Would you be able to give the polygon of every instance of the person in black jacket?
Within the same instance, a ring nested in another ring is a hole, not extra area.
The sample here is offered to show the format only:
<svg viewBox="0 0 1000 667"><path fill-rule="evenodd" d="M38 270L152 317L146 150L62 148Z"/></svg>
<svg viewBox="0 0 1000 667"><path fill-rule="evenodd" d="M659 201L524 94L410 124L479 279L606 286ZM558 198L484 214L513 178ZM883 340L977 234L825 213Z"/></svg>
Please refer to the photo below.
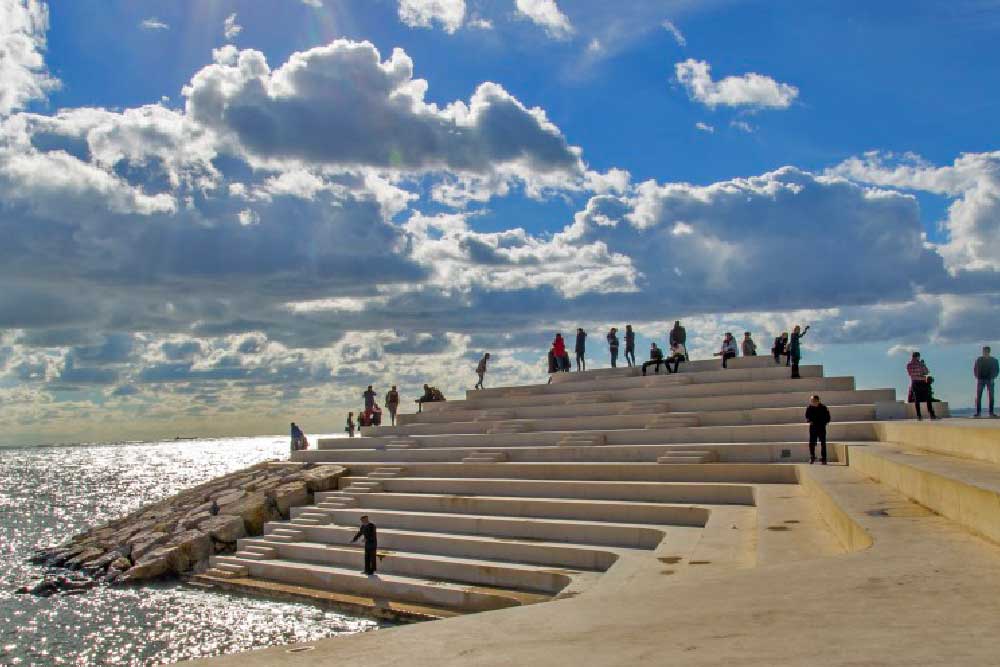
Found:
<svg viewBox="0 0 1000 667"><path fill-rule="evenodd" d="M630 324L626 326L625 337L625 357L628 367L633 367L636 365L635 352L635 334Z"/></svg>
<svg viewBox="0 0 1000 667"><path fill-rule="evenodd" d="M587 335L583 328L578 328L576 334L575 345L576 365L577 371L586 370L586 363L585 359L586 347L586 339Z"/></svg>
<svg viewBox="0 0 1000 667"><path fill-rule="evenodd" d="M371 576L376 572L377 539L376 528L375 524L371 523L367 515L360 516L361 524L359 530L350 543L355 543L360 537L364 536L364 574Z"/></svg>
<svg viewBox="0 0 1000 667"><path fill-rule="evenodd" d="M831 420L829 409L821 402L818 395L813 395L805 412L805 418L809 425L810 465L816 461L815 448L818 440L821 445L821 461L823 465L827 465L827 440L826 429Z"/></svg>

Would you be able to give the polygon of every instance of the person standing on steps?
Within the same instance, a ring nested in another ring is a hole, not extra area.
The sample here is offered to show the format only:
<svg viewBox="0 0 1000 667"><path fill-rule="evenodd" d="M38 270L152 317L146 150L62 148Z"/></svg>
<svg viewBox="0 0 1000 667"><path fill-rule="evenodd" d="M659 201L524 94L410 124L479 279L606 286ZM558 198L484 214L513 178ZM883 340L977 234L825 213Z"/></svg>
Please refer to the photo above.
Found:
<svg viewBox="0 0 1000 667"><path fill-rule="evenodd" d="M291 449L292 452L303 450L308 447L308 442L303 432L296 423L292 422L290 425Z"/></svg>
<svg viewBox="0 0 1000 667"><path fill-rule="evenodd" d="M625 338L625 357L628 367L633 367L636 365L635 354L635 334L630 324L626 325Z"/></svg>
<svg viewBox="0 0 1000 667"><path fill-rule="evenodd" d="M772 349L771 349L776 366L781 364L781 357L785 355L786 351L786 346L787 334L781 334L775 337Z"/></svg>
<svg viewBox="0 0 1000 667"><path fill-rule="evenodd" d="M360 537L364 536L364 569L363 573L369 576L374 575L376 571L377 559L377 534L375 524L369 521L367 514L360 517L361 525L358 531L351 541L353 545Z"/></svg>
<svg viewBox="0 0 1000 667"><path fill-rule="evenodd" d="M910 361L907 365L906 369L911 381L910 391L915 407L918 420L923 420L920 404L926 403L930 419L937 419L933 408L929 378L929 371L919 352L913 352Z"/></svg>
<svg viewBox="0 0 1000 667"><path fill-rule="evenodd" d="M368 385L367 389L363 394L365 408L365 412L371 412L374 410L376 395L372 385Z"/></svg>
<svg viewBox="0 0 1000 667"><path fill-rule="evenodd" d="M587 334L582 328L578 328L577 331L575 343L576 367L577 371L586 370L585 354L586 348L586 340Z"/></svg>
<svg viewBox="0 0 1000 667"><path fill-rule="evenodd" d="M991 348L985 345L982 349L982 354L974 363L974 375L977 381L976 396L976 408L975 417L981 417L982 408L982 396L985 388L988 395L988 413L990 417L996 417L994 401L995 382L1000 372L1000 364L997 359L991 356Z"/></svg>
<svg viewBox="0 0 1000 667"><path fill-rule="evenodd" d="M349 412L347 418L345 430L348 434L350 438L354 438L355 430L355 424L354 419L353 412Z"/></svg>
<svg viewBox="0 0 1000 667"><path fill-rule="evenodd" d="M556 363L556 371L569 372L570 368L569 356L566 350L565 340L560 333L556 333L552 348L552 353Z"/></svg>
<svg viewBox="0 0 1000 667"><path fill-rule="evenodd" d="M478 381L473 389L484 389L484 377L487 371L487 363L490 358L490 353L486 352L478 363L476 370L478 377Z"/></svg>
<svg viewBox="0 0 1000 667"><path fill-rule="evenodd" d="M793 329L787 348L787 356L791 363L791 379L800 379L799 364L801 357L801 350L800 339L809 331L810 327L808 324L803 330L798 324Z"/></svg>
<svg viewBox="0 0 1000 667"><path fill-rule="evenodd" d="M608 342L611 360L611 367L615 369L618 356L619 346L619 340L617 336L617 328L612 327L607 336L607 342Z"/></svg>
<svg viewBox="0 0 1000 667"><path fill-rule="evenodd" d="M400 400L396 385L393 385L385 397L385 404L390 414L391 422L393 426L396 424L396 416Z"/></svg>
<svg viewBox="0 0 1000 667"><path fill-rule="evenodd" d="M815 449L818 440L821 446L821 465L827 465L827 436L826 432L827 426L831 421L831 416L828 408L821 401L818 395L812 395L804 416L809 425L809 435L810 465L816 462Z"/></svg>
<svg viewBox="0 0 1000 667"><path fill-rule="evenodd" d="M751 337L751 332L745 332L743 341L742 342L742 352L745 357L757 355L757 348L755 343Z"/></svg>
<svg viewBox="0 0 1000 667"><path fill-rule="evenodd" d="M685 348L685 361L689 360L687 356L686 347L686 331L679 321L675 321L675 325L669 334L669 344L672 350L675 343L679 344Z"/></svg>

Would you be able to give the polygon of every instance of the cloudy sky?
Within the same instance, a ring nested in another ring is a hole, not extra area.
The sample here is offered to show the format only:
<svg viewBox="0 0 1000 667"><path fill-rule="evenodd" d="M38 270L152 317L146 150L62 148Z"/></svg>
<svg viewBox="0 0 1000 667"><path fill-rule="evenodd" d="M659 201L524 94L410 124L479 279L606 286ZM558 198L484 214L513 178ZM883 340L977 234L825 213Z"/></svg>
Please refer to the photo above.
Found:
<svg viewBox="0 0 1000 667"><path fill-rule="evenodd" d="M812 324L807 358L869 386L904 386L908 350L923 349L945 400L969 406L971 362L979 345L1000 342L1000 159L995 120L1000 112L1000 5L994 0L835 2L695 0L172 0L0 1L0 442L40 442L283 432L292 418L314 433L338 430L366 384L399 384L408 399L428 380L454 397L474 382L474 362L485 349L494 353L490 384L544 381L543 357L554 330L589 329L591 360L605 364L604 330L633 322L642 352L678 318L685 320L699 357L716 349L721 332L752 330L762 348L795 323Z"/></svg>

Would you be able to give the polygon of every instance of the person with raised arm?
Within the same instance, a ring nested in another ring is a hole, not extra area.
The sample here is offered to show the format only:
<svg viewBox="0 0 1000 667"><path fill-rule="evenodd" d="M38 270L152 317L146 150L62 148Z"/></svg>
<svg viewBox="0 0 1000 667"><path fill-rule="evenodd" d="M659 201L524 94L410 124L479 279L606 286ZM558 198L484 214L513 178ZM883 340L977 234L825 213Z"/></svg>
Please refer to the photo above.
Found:
<svg viewBox="0 0 1000 667"><path fill-rule="evenodd" d="M791 379L800 379L799 365L801 358L801 346L800 341L806 334L809 330L811 326L807 325L803 330L798 324L793 329L787 347L787 356L791 363Z"/></svg>

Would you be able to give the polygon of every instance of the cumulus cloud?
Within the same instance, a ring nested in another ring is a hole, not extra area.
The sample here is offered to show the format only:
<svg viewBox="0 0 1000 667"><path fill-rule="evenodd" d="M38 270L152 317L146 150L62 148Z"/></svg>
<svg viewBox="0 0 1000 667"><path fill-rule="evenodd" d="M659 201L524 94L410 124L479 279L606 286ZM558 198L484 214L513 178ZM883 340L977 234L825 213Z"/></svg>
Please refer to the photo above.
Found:
<svg viewBox="0 0 1000 667"><path fill-rule="evenodd" d="M979 153L965 153L948 166L936 166L912 154L898 156L873 152L849 159L831 169L831 173L843 176L860 182L931 193L952 199L946 219L943 223L949 238L939 249L952 271L971 270L1000 271L1000 151Z"/></svg>
<svg viewBox="0 0 1000 667"><path fill-rule="evenodd" d="M46 72L43 54L46 46L45 34L48 28L48 10L46 4L40 0L1 0L0 5L0 118L24 106L30 101L44 98L48 92L58 86L58 81Z"/></svg>
<svg viewBox="0 0 1000 667"><path fill-rule="evenodd" d="M508 166L524 173L581 173L580 151L570 145L540 108L528 108L496 83L482 83L468 102L456 101L443 108L424 100L427 82L413 78L413 61L399 48L385 61L371 43L339 40L325 46L293 54L284 65L272 71L262 53L252 50L219 52L219 62L202 69L184 89L188 117L239 144L245 150L261 158L301 160L317 164L423 171L444 170L483 174Z"/></svg>
<svg viewBox="0 0 1000 667"><path fill-rule="evenodd" d="M456 32L462 25L465 19L466 11L466 5L465 0L399 0L398 11L400 20L405 24L411 27L431 28L434 23L440 24L443 30L450 34Z"/></svg>
<svg viewBox="0 0 1000 667"><path fill-rule="evenodd" d="M525 18L542 27L552 37L558 39L566 39L575 32L569 19L559 8L555 0L515 0L517 15Z"/></svg>
<svg viewBox="0 0 1000 667"><path fill-rule="evenodd" d="M768 76L752 72L739 76L729 76L717 81L712 79L710 65L705 61L690 59L675 64L675 77L682 84L692 99L712 108L722 106L780 109L788 108L798 96L799 92L795 86L779 82Z"/></svg>
<svg viewBox="0 0 1000 667"><path fill-rule="evenodd" d="M696 129L703 132L710 133L714 133L715 129L713 126L701 121L697 121L695 125Z"/></svg>
<svg viewBox="0 0 1000 667"><path fill-rule="evenodd" d="M165 30L169 29L169 25L159 19L154 17L150 17L140 22L140 27L146 30Z"/></svg>

